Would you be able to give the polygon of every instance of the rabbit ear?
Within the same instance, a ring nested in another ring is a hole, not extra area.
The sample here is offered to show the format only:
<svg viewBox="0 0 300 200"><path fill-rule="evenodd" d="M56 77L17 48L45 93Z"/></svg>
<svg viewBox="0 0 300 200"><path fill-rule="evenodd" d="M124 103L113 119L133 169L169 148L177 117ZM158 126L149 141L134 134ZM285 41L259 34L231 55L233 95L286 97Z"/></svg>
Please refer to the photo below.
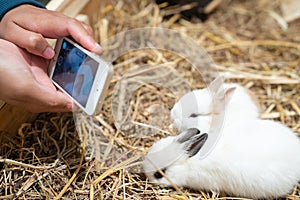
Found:
<svg viewBox="0 0 300 200"><path fill-rule="evenodd" d="M202 134L198 133L189 139L185 142L184 150L185 150L189 157L191 157L197 154L200 150L207 140L208 138L208 134L206 133Z"/></svg>
<svg viewBox="0 0 300 200"><path fill-rule="evenodd" d="M220 88L223 82L221 76L216 77L211 83L210 83L208 87L211 92L213 93L217 93L217 92Z"/></svg>
<svg viewBox="0 0 300 200"><path fill-rule="evenodd" d="M179 136L178 134L179 138L178 137L177 142L181 144L187 141L192 137L200 133L200 131L198 129L194 128L190 128L190 129L183 131Z"/></svg>
<svg viewBox="0 0 300 200"><path fill-rule="evenodd" d="M225 103L225 105L227 105L231 98L233 94L236 89L236 87L229 87L231 88L226 88L225 91L220 89L217 94L217 97L219 101L224 101Z"/></svg>
<svg viewBox="0 0 300 200"><path fill-rule="evenodd" d="M231 88L227 88L225 91L225 98L229 100L229 98L230 100L233 94L236 89L236 87L229 87Z"/></svg>

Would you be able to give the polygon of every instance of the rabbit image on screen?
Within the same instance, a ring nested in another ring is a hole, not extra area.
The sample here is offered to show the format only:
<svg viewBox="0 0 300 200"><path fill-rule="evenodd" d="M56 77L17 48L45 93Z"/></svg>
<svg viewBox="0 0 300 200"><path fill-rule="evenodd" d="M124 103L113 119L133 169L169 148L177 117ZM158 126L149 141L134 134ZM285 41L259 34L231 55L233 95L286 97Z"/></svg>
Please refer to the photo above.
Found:
<svg viewBox="0 0 300 200"><path fill-rule="evenodd" d="M225 112L225 117L227 121L237 120L246 118L251 119L255 119L259 118L261 111L257 102L256 98L245 88L238 84L232 83L223 83L221 78L218 77L206 88L195 90L188 93L181 97L177 103L173 107L171 111L171 118L175 127L180 131L186 130L187 128L195 126L198 123L202 123L202 127L201 131L208 131L210 124L205 124L208 126L206 127L199 118L199 117L208 118L212 119L212 118L215 113L214 106L218 105L219 107L222 103L226 104L224 108L220 108L220 110Z"/></svg>
<svg viewBox="0 0 300 200"><path fill-rule="evenodd" d="M186 112L183 110L184 115L180 114L181 119L185 124L191 120L198 123L189 123L186 128L181 130L179 135L166 137L154 143L152 147L147 154L143 163L143 167L146 174L150 181L167 186L175 185L180 186L187 187L198 190L206 190L223 191L233 196L253 198L257 199L262 198L273 198L280 197L289 193L300 180L300 141L298 136L286 126L278 122L259 119L259 108L251 101L244 100L245 105L229 105L234 102L236 87L229 87L225 86L221 96L215 91L213 97L205 98L206 92L204 92L204 97L198 95L197 98L208 104L193 110ZM223 100L226 111L224 125L221 130L220 139L206 158L200 158L201 151L210 137L210 127L215 125L210 121L212 115L220 115L223 111L224 107L217 105ZM236 110L239 106L241 110ZM175 105L172 112L176 109Z"/></svg>

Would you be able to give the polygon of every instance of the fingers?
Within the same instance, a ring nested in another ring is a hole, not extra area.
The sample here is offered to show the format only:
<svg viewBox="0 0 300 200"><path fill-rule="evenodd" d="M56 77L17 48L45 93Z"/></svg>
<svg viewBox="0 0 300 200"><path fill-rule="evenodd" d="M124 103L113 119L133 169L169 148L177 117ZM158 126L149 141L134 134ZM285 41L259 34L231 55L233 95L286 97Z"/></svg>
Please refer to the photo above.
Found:
<svg viewBox="0 0 300 200"><path fill-rule="evenodd" d="M71 99L65 94L59 91L55 90L53 90L44 86L43 86L38 89L34 91L33 92L30 96L37 103L35 104L30 104L32 105L27 108L34 112L69 112L73 110L73 103Z"/></svg>
<svg viewBox="0 0 300 200"><path fill-rule="evenodd" d="M25 86L25 91L27 87L32 89L28 94L25 94L29 96L25 99L31 99L31 103L28 107L31 111L38 112L67 112L72 111L74 107L72 102L69 96L58 90L56 88L47 74L45 69L39 65L43 65L44 60L36 56L32 56L31 59L32 66L30 68L32 73L33 79L31 87ZM35 102L34 105L32 102Z"/></svg>
<svg viewBox="0 0 300 200"><path fill-rule="evenodd" d="M59 91L54 88L50 88L46 86L41 85L34 81L24 84L20 83L18 86L14 86L14 94L2 94L7 98L1 99L10 104L21 107L31 112L37 113L44 112L69 112L75 109L72 100L65 94Z"/></svg>
<svg viewBox="0 0 300 200"><path fill-rule="evenodd" d="M100 55L103 51L100 45L93 39L92 34L92 28L89 26L78 21L78 20L64 16L64 15L57 14L56 13L55 18L51 18L51 20L43 20L39 21L35 31L41 33L46 37L53 38L57 38L66 36L70 36L78 43L88 50L94 52Z"/></svg>
<svg viewBox="0 0 300 200"><path fill-rule="evenodd" d="M31 112L37 113L44 112L69 112L73 110L74 106L72 100L65 94L55 89L51 88L32 82L30 88L28 84L26 86L22 87L22 92L19 92L19 94L15 94L15 98L11 99L9 103L22 107Z"/></svg>
<svg viewBox="0 0 300 200"><path fill-rule="evenodd" d="M66 30L68 34L72 36L73 40L74 39L85 48L96 53L101 54L103 50L102 50L101 46L97 43L95 41L89 34L88 36L87 26L88 25L84 26L78 24L78 23L82 24L80 22L74 19L75 20L68 20L68 25L67 25L65 30L63 29L59 30L62 31L58 34L63 34ZM82 37L83 34L86 34L85 37Z"/></svg>
<svg viewBox="0 0 300 200"><path fill-rule="evenodd" d="M54 55L55 53L51 46L48 43L42 34L34 33L36 32L29 31L15 24L15 25L11 24L9 27L12 32L14 32L14 34L5 35L5 39L9 41L12 41L20 47L25 49L29 52L47 59L51 59Z"/></svg>
<svg viewBox="0 0 300 200"><path fill-rule="evenodd" d="M29 54L26 50L18 48L16 45L5 40L0 40L0 91L0 99L10 104L25 108L26 109L33 112L65 112L72 111L73 107L71 99L66 95L56 89L53 85L50 79L45 72L45 67L46 60L40 57Z"/></svg>
<svg viewBox="0 0 300 200"><path fill-rule="evenodd" d="M42 67L36 66L31 66L32 75L36 82L41 85L45 86L53 90L57 90L56 89L52 82L47 73Z"/></svg>
<svg viewBox="0 0 300 200"><path fill-rule="evenodd" d="M70 18L58 12L46 10L29 5L21 5L8 12L2 19L0 25L0 37L1 37L12 42L34 54L49 59L54 56L54 51L48 43L45 38L57 38L67 36L72 36L76 42L80 44L85 48L98 54L102 54L102 49L99 44L96 43L92 36L92 28L89 26L80 22L76 19Z"/></svg>
<svg viewBox="0 0 300 200"><path fill-rule="evenodd" d="M38 19L34 20L30 23L22 21L19 25L25 29L31 30L38 33L41 33L43 36L51 38L57 38L66 36L70 36L78 43L88 50L100 54L102 53L102 49L98 43L93 39L93 32L91 27L73 18L68 17L60 13L56 12L33 7L35 14L40 16Z"/></svg>
<svg viewBox="0 0 300 200"><path fill-rule="evenodd" d="M7 88L11 88L11 90L1 90L0 96L7 102L19 106L24 107L28 110L34 112L44 112L48 111L55 112L67 112L73 110L74 106L70 98L65 94L57 90L53 85L50 79L47 77L45 65L38 60L34 62L31 55L34 54L50 60L54 55L54 52L48 43L45 38L57 38L65 36L71 36L80 44L85 48L98 54L102 53L102 49L92 37L92 31L91 27L57 12L47 10L28 5L21 5L6 13L0 22L0 37L12 42L21 48L11 52L11 60L5 61L10 64L8 70L2 70L2 77L6 77L6 81L0 79L0 83ZM13 81L18 80L17 84L10 84L9 80ZM7 68L7 64L4 63L2 67L5 69ZM1 57L5 57L5 51ZM26 48L27 52L21 50ZM28 52L33 53L28 55Z"/></svg>
<svg viewBox="0 0 300 200"><path fill-rule="evenodd" d="M81 21L81 25L86 29L87 33L91 36L93 36L93 32L92 28L88 25L82 22Z"/></svg>

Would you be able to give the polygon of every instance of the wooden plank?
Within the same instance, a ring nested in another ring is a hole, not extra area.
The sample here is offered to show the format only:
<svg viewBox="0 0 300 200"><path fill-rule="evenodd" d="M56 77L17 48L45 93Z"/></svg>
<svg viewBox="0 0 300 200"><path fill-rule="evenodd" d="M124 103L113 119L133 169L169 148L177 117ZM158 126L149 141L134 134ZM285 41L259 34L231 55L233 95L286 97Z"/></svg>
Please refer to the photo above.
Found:
<svg viewBox="0 0 300 200"><path fill-rule="evenodd" d="M52 0L46 5L47 9L52 10L60 11L61 12L68 16L72 17L76 17L87 4L88 2L89 4L89 0ZM93 0L96 1L98 0Z"/></svg>
<svg viewBox="0 0 300 200"><path fill-rule="evenodd" d="M14 106L9 105L4 102L0 100L0 143L4 141L5 135L9 135L11 137L16 134L18 130L22 123L28 122L32 122L36 118L36 114L31 113L24 110L25 109L18 108ZM51 10L55 10L63 13L68 16L72 17L76 16L83 11L89 17L94 17L94 13L99 13L100 9L100 5L104 5L104 4L112 1L107 0L51 0L47 5L47 9ZM53 43L53 41L50 42Z"/></svg>
<svg viewBox="0 0 300 200"><path fill-rule="evenodd" d="M4 133L2 134L8 133L9 135L17 133L17 131L21 124L27 121L28 122L33 120L36 118L36 114L32 113L20 108L6 104L1 110L0 117L0 132L4 131Z"/></svg>
<svg viewBox="0 0 300 200"><path fill-rule="evenodd" d="M107 5L109 3L114 2L109 0L104 0L98 1L100 0L96 0L92 1L83 8L81 12L83 14L85 14L89 16L90 20L92 20L91 23L93 20L97 20L99 19L98 17L100 13L100 9Z"/></svg>

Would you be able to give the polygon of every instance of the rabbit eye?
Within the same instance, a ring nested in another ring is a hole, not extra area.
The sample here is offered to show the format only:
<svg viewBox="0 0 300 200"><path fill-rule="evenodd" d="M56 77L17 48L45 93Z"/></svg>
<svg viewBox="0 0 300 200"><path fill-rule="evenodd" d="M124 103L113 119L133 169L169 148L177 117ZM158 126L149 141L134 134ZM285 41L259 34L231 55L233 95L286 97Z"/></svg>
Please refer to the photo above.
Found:
<svg viewBox="0 0 300 200"><path fill-rule="evenodd" d="M188 117L190 117L194 118L199 116L199 114L193 113Z"/></svg>
<svg viewBox="0 0 300 200"><path fill-rule="evenodd" d="M208 112L210 113L193 113L188 117L195 118L199 116L208 116L212 114L213 113Z"/></svg>
<svg viewBox="0 0 300 200"><path fill-rule="evenodd" d="M157 179L160 179L164 176L158 171L157 171L152 175ZM166 169L165 168L161 170L164 174L166 170Z"/></svg>

